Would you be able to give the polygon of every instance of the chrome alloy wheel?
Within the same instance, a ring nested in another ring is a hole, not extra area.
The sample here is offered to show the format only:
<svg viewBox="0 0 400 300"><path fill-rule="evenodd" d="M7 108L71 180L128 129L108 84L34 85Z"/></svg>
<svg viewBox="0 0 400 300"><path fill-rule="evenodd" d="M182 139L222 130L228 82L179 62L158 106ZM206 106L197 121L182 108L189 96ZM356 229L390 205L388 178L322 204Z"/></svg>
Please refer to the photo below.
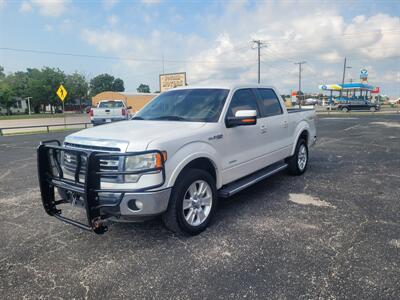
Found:
<svg viewBox="0 0 400 300"><path fill-rule="evenodd" d="M307 156L307 150L305 145L303 144L301 144L299 148L298 157L298 166L301 171L306 167L308 157Z"/></svg>
<svg viewBox="0 0 400 300"><path fill-rule="evenodd" d="M213 197L211 188L207 182L203 180L197 180L191 184L185 193L183 201L183 211L184 217L189 225L194 226L198 226L204 222L207 218L211 210Z"/></svg>

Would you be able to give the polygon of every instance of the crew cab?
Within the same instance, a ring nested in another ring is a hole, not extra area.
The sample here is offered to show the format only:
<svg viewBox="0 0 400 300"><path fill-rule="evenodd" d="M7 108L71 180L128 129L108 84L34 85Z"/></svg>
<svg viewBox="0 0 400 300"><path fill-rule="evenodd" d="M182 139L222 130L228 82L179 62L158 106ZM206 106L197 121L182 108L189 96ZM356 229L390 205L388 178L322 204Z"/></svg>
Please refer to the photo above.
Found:
<svg viewBox="0 0 400 300"><path fill-rule="evenodd" d="M120 100L101 100L97 105L97 107L90 109L89 114L91 122L94 126L97 125L119 121L123 120L127 120L129 117L129 110L133 107L127 107L124 101Z"/></svg>
<svg viewBox="0 0 400 300"><path fill-rule="evenodd" d="M174 232L193 235L201 232L208 226L216 210L218 199L228 197L286 168L290 174L301 175L306 171L309 158L308 148L316 141L315 110L287 110L283 101L274 87L258 85L234 85L214 87L185 87L172 89L161 94L152 100L130 120L87 129L68 135L63 142L55 141L43 141L38 149L38 170L43 206L48 214L66 222L97 233L104 233L111 222L141 221L150 218L161 216L166 226ZM69 219L62 213L61 206L70 204L85 211L87 223Z"/></svg>

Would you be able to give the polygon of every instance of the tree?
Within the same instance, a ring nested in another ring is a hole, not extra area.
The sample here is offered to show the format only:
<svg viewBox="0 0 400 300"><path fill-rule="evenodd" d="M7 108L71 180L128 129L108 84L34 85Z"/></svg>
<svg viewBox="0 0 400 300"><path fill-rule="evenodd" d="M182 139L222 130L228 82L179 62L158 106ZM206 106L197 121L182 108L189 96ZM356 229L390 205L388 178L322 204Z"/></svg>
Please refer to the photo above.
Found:
<svg viewBox="0 0 400 300"><path fill-rule="evenodd" d="M90 96L94 96L98 94L99 93L106 91L124 91L124 83L122 79L118 78L115 79L112 75L105 73L106 74L102 74L95 77L90 80Z"/></svg>
<svg viewBox="0 0 400 300"><path fill-rule="evenodd" d="M10 108L11 108L14 102L13 102L11 89L8 83L3 79L1 80L0 81L0 106L6 108L8 116L10 114L11 114Z"/></svg>
<svg viewBox="0 0 400 300"><path fill-rule="evenodd" d="M67 98L67 102L73 100L78 100L81 108L82 104L82 100L86 100L88 95L89 86L84 76L76 72L74 73L66 76L65 87L67 90L68 94Z"/></svg>
<svg viewBox="0 0 400 300"><path fill-rule="evenodd" d="M26 94L32 97L32 103L35 112L39 112L41 107L45 105L51 105L51 111L54 112L53 107L61 106L61 100L57 97L56 92L60 85L60 84L64 84L66 80L66 76L64 72L57 68L44 67L44 68L40 70L36 69L27 69L27 74L28 78L27 85L27 90Z"/></svg>
<svg viewBox="0 0 400 300"><path fill-rule="evenodd" d="M25 98L29 96L27 86L28 88L28 76L27 72L18 71L9 75L6 80L8 82L12 92L12 96L14 97Z"/></svg>
<svg viewBox="0 0 400 300"><path fill-rule="evenodd" d="M116 78L113 83L113 91L118 91L122 92L126 89L124 87L124 83L122 79L118 78Z"/></svg>
<svg viewBox="0 0 400 300"><path fill-rule="evenodd" d="M141 83L137 89L137 92L142 93L150 93L150 89L149 85L143 84Z"/></svg>
<svg viewBox="0 0 400 300"><path fill-rule="evenodd" d="M0 80L4 79L6 77L4 71L4 67L2 66L0 66Z"/></svg>

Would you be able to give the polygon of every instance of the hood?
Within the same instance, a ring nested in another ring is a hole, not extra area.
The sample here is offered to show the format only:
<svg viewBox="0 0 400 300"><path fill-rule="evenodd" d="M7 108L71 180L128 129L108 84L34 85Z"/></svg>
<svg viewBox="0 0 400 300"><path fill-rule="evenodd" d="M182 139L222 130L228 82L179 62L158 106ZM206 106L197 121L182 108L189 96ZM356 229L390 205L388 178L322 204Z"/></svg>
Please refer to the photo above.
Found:
<svg viewBox="0 0 400 300"><path fill-rule="evenodd" d="M124 121L98 126L91 128L85 129L67 136L65 140L67 142L85 145L109 147L116 147L120 148L122 152L128 151L142 151L146 150L149 144L156 139L170 135L184 134L203 127L206 123L196 122L168 121L156 121L134 120Z"/></svg>

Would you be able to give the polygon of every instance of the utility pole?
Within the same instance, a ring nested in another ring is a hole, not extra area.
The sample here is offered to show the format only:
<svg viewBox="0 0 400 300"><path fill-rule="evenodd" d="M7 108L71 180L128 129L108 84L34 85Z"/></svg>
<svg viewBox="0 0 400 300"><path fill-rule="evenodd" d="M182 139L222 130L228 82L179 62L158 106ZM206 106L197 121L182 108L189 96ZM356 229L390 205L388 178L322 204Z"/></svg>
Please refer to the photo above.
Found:
<svg viewBox="0 0 400 300"><path fill-rule="evenodd" d="M302 61L294 63L295 65L299 65L299 84L298 91L301 92L301 77L302 69L302 65L306 63L306 61ZM299 103L300 105L300 100Z"/></svg>
<svg viewBox="0 0 400 300"><path fill-rule="evenodd" d="M342 96L344 83L345 81L345 75L346 69L350 69L351 67L346 65L347 61L347 58L345 56L344 61L343 71L342 82L342 89L340 91L340 99Z"/></svg>
<svg viewBox="0 0 400 300"><path fill-rule="evenodd" d="M260 40L252 40L253 44L257 45L258 55L258 84L260 84L260 50L262 46L266 46L266 43Z"/></svg>

